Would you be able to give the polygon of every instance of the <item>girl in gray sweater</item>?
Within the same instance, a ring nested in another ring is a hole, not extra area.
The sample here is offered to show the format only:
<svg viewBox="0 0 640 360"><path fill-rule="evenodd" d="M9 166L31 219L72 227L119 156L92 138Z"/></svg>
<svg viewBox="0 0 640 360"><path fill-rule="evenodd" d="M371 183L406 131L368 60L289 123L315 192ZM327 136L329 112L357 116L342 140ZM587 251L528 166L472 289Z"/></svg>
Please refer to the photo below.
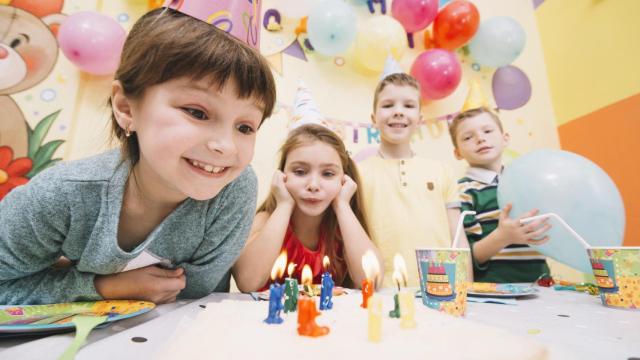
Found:
<svg viewBox="0 0 640 360"><path fill-rule="evenodd" d="M177 297L197 299L214 291L228 291L229 270L243 247L254 216L257 191L257 179L249 164L253 156L257 128L271 114L275 101L275 84L267 62L245 43L202 21L171 9L158 9L143 16L133 27L125 43L119 68L115 76L110 99L113 135L121 144L120 148L86 159L61 164L41 172L26 185L15 188L0 203L0 304L37 304L100 299L138 299L161 303L174 301ZM61 258L67 260L67 267L52 266Z"/></svg>

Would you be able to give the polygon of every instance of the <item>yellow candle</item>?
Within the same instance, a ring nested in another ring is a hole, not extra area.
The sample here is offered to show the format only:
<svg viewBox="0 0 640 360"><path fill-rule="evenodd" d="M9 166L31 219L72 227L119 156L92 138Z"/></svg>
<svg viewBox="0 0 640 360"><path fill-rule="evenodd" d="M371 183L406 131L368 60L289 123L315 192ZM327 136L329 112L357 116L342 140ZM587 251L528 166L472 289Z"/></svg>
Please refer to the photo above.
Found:
<svg viewBox="0 0 640 360"><path fill-rule="evenodd" d="M400 291L398 294L399 303L400 311L400 326L405 329L412 328L416 328L416 323L414 317L415 313L415 309L414 304L415 304L415 300L411 293L406 291Z"/></svg>
<svg viewBox="0 0 640 360"><path fill-rule="evenodd" d="M374 342L378 342L381 340L382 326L382 299L380 296L373 294L368 300L368 310L369 314L368 325L368 337L369 341Z"/></svg>

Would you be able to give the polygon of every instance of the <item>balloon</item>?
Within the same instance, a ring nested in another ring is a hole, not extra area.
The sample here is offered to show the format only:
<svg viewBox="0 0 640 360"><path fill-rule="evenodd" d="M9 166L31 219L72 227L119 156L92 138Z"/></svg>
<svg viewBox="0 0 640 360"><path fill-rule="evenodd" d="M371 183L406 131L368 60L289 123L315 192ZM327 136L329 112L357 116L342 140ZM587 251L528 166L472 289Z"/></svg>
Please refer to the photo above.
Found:
<svg viewBox="0 0 640 360"><path fill-rule="evenodd" d="M291 18L301 18L309 15L310 11L313 6L313 1L309 0L278 0L277 5L277 9L283 16Z"/></svg>
<svg viewBox="0 0 640 360"><path fill-rule="evenodd" d="M412 33L424 29L433 21L437 14L438 10L438 0L394 0L391 7L392 16L402 24L407 33Z"/></svg>
<svg viewBox="0 0 640 360"><path fill-rule="evenodd" d="M357 17L351 6L340 0L326 0L316 4L310 13L307 22L307 32L310 43L317 52L324 55L331 56L344 52L354 40L357 30Z"/></svg>
<svg viewBox="0 0 640 360"><path fill-rule="evenodd" d="M505 168L498 187L498 201L502 208L508 203L514 204L510 216L515 219L531 209L539 209L541 214L552 212L558 215L592 246L620 246L623 240L625 215L621 196L615 185L605 172L588 159L570 152L558 150L537 150L518 158ZM551 240L541 245L531 245L542 253L586 273L591 273L591 268L587 252L579 241L554 220L549 220L553 226L547 233Z"/></svg>
<svg viewBox="0 0 640 360"><path fill-rule="evenodd" d="M477 9L471 2L464 0L458 0L449 4L441 10L436 17L433 26L433 34L436 47L449 50L453 50L463 45L469 41L477 31L479 24L479 13Z"/></svg>
<svg viewBox="0 0 640 360"><path fill-rule="evenodd" d="M520 24L510 17L493 17L481 23L477 32L469 44L469 49L472 56L478 64L493 67L499 67L507 65L514 61L521 53L525 45L526 39L526 33Z"/></svg>
<svg viewBox="0 0 640 360"><path fill-rule="evenodd" d="M460 64L455 54L451 51L440 49L432 49L424 52L417 57L411 68L411 75L417 79L421 87L422 97L426 100L432 100L444 98L449 95L456 89L460 82L462 73Z"/></svg>
<svg viewBox="0 0 640 360"><path fill-rule="evenodd" d="M499 109L511 110L516 109L526 104L529 100L531 96L531 84L526 74L521 70L514 66L509 65L499 68L494 74L492 80L492 86L494 98Z"/></svg>
<svg viewBox="0 0 640 360"><path fill-rule="evenodd" d="M58 41L64 55L73 63L85 72L97 75L113 74L118 66L122 49L126 36L125 30L113 19L100 13L91 11L82 11L69 16L61 25L58 34Z"/></svg>
<svg viewBox="0 0 640 360"><path fill-rule="evenodd" d="M385 61L389 55L398 60L401 58L407 48L407 39L405 31L400 23L388 16L378 15L369 17L362 26L362 30L358 32L355 46L357 60L366 68L378 72L383 70Z"/></svg>
<svg viewBox="0 0 640 360"><path fill-rule="evenodd" d="M64 0L12 0L14 1L9 1L11 6L22 9L30 13L39 18L45 17L45 16L53 14L59 14L62 10Z"/></svg>

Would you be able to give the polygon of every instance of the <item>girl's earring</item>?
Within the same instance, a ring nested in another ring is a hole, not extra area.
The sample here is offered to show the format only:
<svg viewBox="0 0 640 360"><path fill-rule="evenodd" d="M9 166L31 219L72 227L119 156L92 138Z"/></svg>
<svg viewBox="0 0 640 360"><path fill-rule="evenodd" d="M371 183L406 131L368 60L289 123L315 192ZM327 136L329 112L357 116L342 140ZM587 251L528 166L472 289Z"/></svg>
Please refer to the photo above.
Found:
<svg viewBox="0 0 640 360"><path fill-rule="evenodd" d="M131 136L130 125L130 124L126 126L125 131L125 137L127 137L127 138Z"/></svg>

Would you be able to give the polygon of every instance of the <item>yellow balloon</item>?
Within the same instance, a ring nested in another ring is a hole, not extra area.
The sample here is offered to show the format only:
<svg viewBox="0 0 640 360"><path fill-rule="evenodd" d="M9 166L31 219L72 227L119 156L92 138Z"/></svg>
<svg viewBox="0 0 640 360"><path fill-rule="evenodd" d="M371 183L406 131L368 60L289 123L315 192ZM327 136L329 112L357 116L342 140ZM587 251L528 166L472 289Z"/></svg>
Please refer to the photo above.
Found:
<svg viewBox="0 0 640 360"><path fill-rule="evenodd" d="M405 31L401 24L390 16L379 15L371 17L363 24L358 33L355 46L357 59L367 69L379 72L383 70L385 61L390 53L396 60L400 59L407 48L407 36Z"/></svg>

